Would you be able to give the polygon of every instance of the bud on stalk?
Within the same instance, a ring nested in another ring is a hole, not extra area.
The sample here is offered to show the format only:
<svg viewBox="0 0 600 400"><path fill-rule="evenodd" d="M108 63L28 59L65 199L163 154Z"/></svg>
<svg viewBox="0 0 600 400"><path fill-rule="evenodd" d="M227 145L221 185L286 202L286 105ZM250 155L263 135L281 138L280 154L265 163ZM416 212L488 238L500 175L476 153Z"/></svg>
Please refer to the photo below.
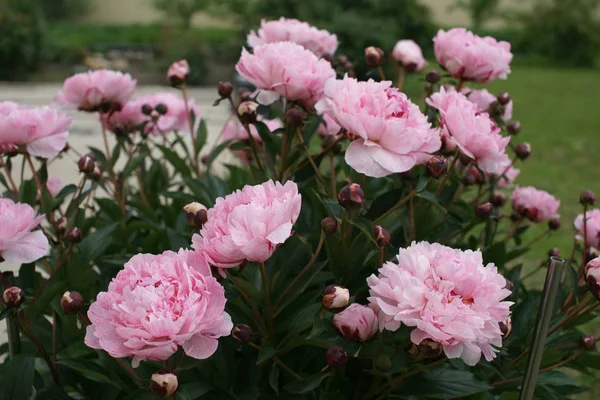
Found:
<svg viewBox="0 0 600 400"><path fill-rule="evenodd" d="M172 87L178 87L185 83L189 75L190 69L187 60L180 60L171 64L168 70L167 75L167 80Z"/></svg>
<svg viewBox="0 0 600 400"><path fill-rule="evenodd" d="M447 173L448 163L446 158L442 156L433 156L425 163L427 175L436 178L436 179Z"/></svg>
<svg viewBox="0 0 600 400"><path fill-rule="evenodd" d="M390 242L390 234L391 233L381 226L377 225L374 228L374 236L378 246L383 247L387 246Z"/></svg>
<svg viewBox="0 0 600 400"><path fill-rule="evenodd" d="M166 368L160 369L151 376L151 391L156 395L160 397L169 397L173 395L176 391L178 387L178 379L174 372Z"/></svg>
<svg viewBox="0 0 600 400"><path fill-rule="evenodd" d="M326 356L326 361L328 366L332 368L339 368L344 366L347 362L348 358L347 354L342 347L335 346L328 349Z"/></svg>
<svg viewBox="0 0 600 400"><path fill-rule="evenodd" d="M208 220L207 213L207 208L199 202L194 202L187 205L183 208L187 215L188 225L196 228L201 229L204 224Z"/></svg>
<svg viewBox="0 0 600 400"><path fill-rule="evenodd" d="M377 67L381 65L384 57L384 53L382 49L372 46L365 48L365 58L368 65L372 67Z"/></svg>
<svg viewBox="0 0 600 400"><path fill-rule="evenodd" d="M595 200L596 200L594 192L590 190L584 190L580 195L580 203L583 205L588 206L592 206L595 204Z"/></svg>
<svg viewBox="0 0 600 400"><path fill-rule="evenodd" d="M491 203L487 202L477 206L475 212L477 217L483 220L488 219L491 215L493 210L493 206Z"/></svg>
<svg viewBox="0 0 600 400"><path fill-rule="evenodd" d="M248 325L244 324L239 324L234 326L231 332L231 336L236 340L241 343L246 343L250 341L253 333L251 328Z"/></svg>
<svg viewBox="0 0 600 400"><path fill-rule="evenodd" d="M522 160L526 159L530 156L531 152L531 145L528 143L524 142L519 144L515 147L515 152L518 158Z"/></svg>
<svg viewBox="0 0 600 400"><path fill-rule="evenodd" d="M365 201L365 196L363 191L359 184L353 183L343 187L338 194L338 201L341 206L347 209L356 209L361 208Z"/></svg>
<svg viewBox="0 0 600 400"><path fill-rule="evenodd" d="M6 289L3 293L3 300L8 308L17 308L23 303L25 299L25 295L23 291L18 287L14 286Z"/></svg>
<svg viewBox="0 0 600 400"><path fill-rule="evenodd" d="M340 310L344 307L348 305L350 298L350 294L349 290L341 286L335 285L330 285L325 289L323 298L322 299L322 303L324 308L330 311L335 312Z"/></svg>
<svg viewBox="0 0 600 400"><path fill-rule="evenodd" d="M242 123L245 124L251 124L257 121L257 112L258 104L253 101L243 101L238 107L238 114Z"/></svg>
<svg viewBox="0 0 600 400"><path fill-rule="evenodd" d="M581 343L585 350L595 350L596 346L596 340L594 336L588 335L590 336L584 336L582 339Z"/></svg>
<svg viewBox="0 0 600 400"><path fill-rule="evenodd" d="M61 306L66 315L74 314L78 313L82 308L84 304L83 298L80 293L73 291L66 291L61 298Z"/></svg>
<svg viewBox="0 0 600 400"><path fill-rule="evenodd" d="M324 232L330 234L336 232L338 224L336 219L332 217L326 217L321 221L321 225Z"/></svg>
<svg viewBox="0 0 600 400"><path fill-rule="evenodd" d="M71 227L66 233L66 237L68 241L74 244L76 244L80 243L83 238L83 235L80 229L76 227Z"/></svg>
<svg viewBox="0 0 600 400"><path fill-rule="evenodd" d="M221 98L229 98L233 92L233 86L230 82L226 81L220 81L218 87L218 93Z"/></svg>

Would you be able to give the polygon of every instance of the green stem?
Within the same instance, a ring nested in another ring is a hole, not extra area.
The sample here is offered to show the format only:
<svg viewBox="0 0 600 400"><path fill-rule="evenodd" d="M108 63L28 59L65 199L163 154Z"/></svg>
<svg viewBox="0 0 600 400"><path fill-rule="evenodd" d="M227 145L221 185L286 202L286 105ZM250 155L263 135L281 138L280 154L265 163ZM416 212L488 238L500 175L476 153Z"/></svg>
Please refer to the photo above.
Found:
<svg viewBox="0 0 600 400"><path fill-rule="evenodd" d="M401 206L408 201L416 194L416 190L411 190L405 197L400 199L396 204L389 209L375 220L374 223L376 223L382 220L396 210Z"/></svg>
<svg viewBox="0 0 600 400"><path fill-rule="evenodd" d="M438 195L439 196L447 181L451 175L454 167L460 157L460 153L458 151L448 169L447 172L444 177L442 181L438 187L435 194L437 198Z"/></svg>
<svg viewBox="0 0 600 400"><path fill-rule="evenodd" d="M273 318L273 310L271 305L270 294L270 285L264 262L260 262L260 271L262 280L263 288L263 294L264 306L267 317L267 326L269 339L273 342L274 341Z"/></svg>
<svg viewBox="0 0 600 400"><path fill-rule="evenodd" d="M297 134L299 141L301 144L307 156L308 160L312 166L314 170L316 178L324 189L326 194L330 195L327 184L325 182L322 176L318 167L314 161L305 142L301 132L297 129Z"/></svg>
<svg viewBox="0 0 600 400"><path fill-rule="evenodd" d="M16 315L16 310L12 310L6 320L7 327L7 331L9 350L9 354L11 358L12 358L21 353L21 342L20 337Z"/></svg>

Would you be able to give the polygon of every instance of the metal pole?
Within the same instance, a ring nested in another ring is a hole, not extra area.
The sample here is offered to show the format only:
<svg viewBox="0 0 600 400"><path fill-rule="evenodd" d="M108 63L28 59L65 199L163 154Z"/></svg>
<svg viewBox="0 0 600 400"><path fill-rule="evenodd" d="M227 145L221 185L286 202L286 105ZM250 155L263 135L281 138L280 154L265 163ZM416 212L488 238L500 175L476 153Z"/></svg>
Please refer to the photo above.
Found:
<svg viewBox="0 0 600 400"><path fill-rule="evenodd" d="M519 400L532 400L538 376L540 366L550 322L552 317L557 290L563 273L565 263L564 259L551 256L544 286L536 323L533 340L522 384Z"/></svg>

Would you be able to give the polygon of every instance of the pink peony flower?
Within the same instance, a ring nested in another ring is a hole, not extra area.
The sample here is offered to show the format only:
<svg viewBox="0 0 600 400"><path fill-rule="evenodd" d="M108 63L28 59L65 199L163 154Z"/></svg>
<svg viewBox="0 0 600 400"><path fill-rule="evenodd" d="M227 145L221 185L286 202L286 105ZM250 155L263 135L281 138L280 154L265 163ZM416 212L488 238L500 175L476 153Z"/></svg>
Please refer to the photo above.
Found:
<svg viewBox="0 0 600 400"><path fill-rule="evenodd" d="M116 358L133 357L132 364L136 368L141 360L166 360L175 353L180 345L188 356L198 359L207 359L217 350L219 337L229 335L233 326L230 316L224 311L226 300L223 287L211 275L210 268L201 254L181 249L178 253L167 251L159 255L139 254L130 259L109 285L108 291L99 293L95 302L91 304L87 315L91 322L87 329L85 342L90 348L103 349Z"/></svg>
<svg viewBox="0 0 600 400"><path fill-rule="evenodd" d="M378 276L373 275L366 279L370 289L369 301L378 310L379 328L395 331L403 324L414 328L411 333L411 341L418 346L425 338L441 343L447 358L462 358L467 365L476 365L482 355L489 361L495 358L496 349L502 345L502 335L499 325L509 317L511 302L503 301L512 293L506 287L506 279L499 274L494 264L483 265L481 251L464 251L426 242L413 243L407 248L401 248L397 257L398 264L388 262L381 267Z"/></svg>
<svg viewBox="0 0 600 400"><path fill-rule="evenodd" d="M304 22L294 19L289 19L282 17L279 20L269 21L262 20L260 29L256 32L251 30L248 35L247 42L250 47L254 48L263 44L281 42L291 42L299 45L312 52L319 57L327 54L333 56L338 46L338 40L336 35L332 34L325 30L320 30Z"/></svg>
<svg viewBox="0 0 600 400"><path fill-rule="evenodd" d="M187 80L190 70L187 60L180 60L171 64L168 70L167 75L167 81L173 86L178 86Z"/></svg>
<svg viewBox="0 0 600 400"><path fill-rule="evenodd" d="M586 211L585 238L586 240L585 247L599 247L600 241L600 209L594 209ZM583 242L584 240L584 214L580 213L574 220L574 226L577 231L576 235L576 239Z"/></svg>
<svg viewBox="0 0 600 400"><path fill-rule="evenodd" d="M236 66L237 72L244 78L257 87L257 101L262 104L269 104L277 100L281 96L291 101L297 101L310 110L317 101L321 99L326 81L336 76L335 72L328 61L319 58L301 46L290 42L278 42L260 45L254 48L254 55L243 49L241 57Z"/></svg>
<svg viewBox="0 0 600 400"><path fill-rule="evenodd" d="M320 136L324 137L329 135L336 136L340 133L341 127L329 114L324 113L320 116L323 118L323 122L318 126L317 133Z"/></svg>
<svg viewBox="0 0 600 400"><path fill-rule="evenodd" d="M76 74L68 78L64 81L63 90L54 98L54 102L60 106L75 107L82 111L93 112L100 111L104 112L109 111L119 111L123 106L131 97L136 87L136 80L132 79L131 75L111 70L101 69L102 70L91 71Z"/></svg>
<svg viewBox="0 0 600 400"><path fill-rule="evenodd" d="M260 185L247 186L223 198L218 198L214 207L208 210L208 220L203 226L199 234L195 234L192 239L194 249L204 253L211 264L223 268L228 268L236 266L245 260L257 262L263 262L270 258L277 245L284 243L292 233L292 227L299 215L301 206L301 196L295 183L289 180L284 186L278 182L268 181Z"/></svg>
<svg viewBox="0 0 600 400"><path fill-rule="evenodd" d="M345 159L348 164L357 171L371 177L381 177L410 170L417 164L422 164L430 158L430 154L440 149L441 142L438 130L432 129L426 118L415 105L402 93L391 87L390 81L378 82L371 80L364 82L345 76L343 80L329 80L325 87L325 96L316 106L318 113L327 113L342 127L357 137L346 150Z"/></svg>
<svg viewBox="0 0 600 400"><path fill-rule="evenodd" d="M520 173L520 170L516 168L512 167L510 167L504 175L504 176L499 179L496 184L498 187L502 188L506 188L511 187L513 183L516 178ZM501 174L504 170L498 172L498 174Z"/></svg>
<svg viewBox="0 0 600 400"><path fill-rule="evenodd" d="M454 28L447 31L439 30L434 39L434 50L438 63L451 75L456 78L476 80L482 82L488 82L497 78L505 79L510 72L510 64L512 57L509 43L504 41L497 42L493 37L480 37L463 28Z"/></svg>
<svg viewBox="0 0 600 400"><path fill-rule="evenodd" d="M33 156L44 158L53 158L67 145L68 132L71 122L71 118L49 107L30 108L10 102L0 103L0 152L16 151L19 146L25 146L28 153Z"/></svg>
<svg viewBox="0 0 600 400"><path fill-rule="evenodd" d="M517 187L512 194L511 198L513 209L517 214L524 216L534 222L542 222L556 215L560 206L560 201L546 191L536 189L530 186L531 187Z"/></svg>
<svg viewBox="0 0 600 400"><path fill-rule="evenodd" d="M8 262L21 263L30 263L37 260L45 255L49 248L49 241L41 230L34 230L41 222L45 217L42 215L36 217L33 208L27 204L15 203L10 199L6 198L0 198L0 258Z"/></svg>
<svg viewBox="0 0 600 400"><path fill-rule="evenodd" d="M49 192L52 197L56 197L61 191L65 186L64 182L63 181L60 177L56 176L53 176L48 178L46 182L46 186Z"/></svg>
<svg viewBox="0 0 600 400"><path fill-rule="evenodd" d="M439 110L441 117L441 124L444 134L451 138L465 155L475 160L480 168L486 173L501 173L511 163L505 150L510 140L510 136L505 138L500 135L498 129L486 113L480 113L477 105L469 101L464 95L454 91L447 91L443 88L426 100L429 105Z"/></svg>
<svg viewBox="0 0 600 400"><path fill-rule="evenodd" d="M359 340L364 342L372 338L376 334L378 326L377 316L374 310L371 307L353 303L343 311L333 316L333 324L347 340Z"/></svg>
<svg viewBox="0 0 600 400"><path fill-rule="evenodd" d="M418 44L411 40L401 40L396 43L390 56L410 72L421 72L427 63L423 56L422 51Z"/></svg>
<svg viewBox="0 0 600 400"><path fill-rule="evenodd" d="M477 105L479 113L487 113L490 107L493 103L497 101L497 98L486 89L474 90L464 88L461 92L467 96L468 100ZM512 117L513 107L513 103L511 99L504 107L504 113L501 118L506 121L510 120Z"/></svg>
<svg viewBox="0 0 600 400"><path fill-rule="evenodd" d="M231 117L226 123L222 130L222 140L225 141L231 140L236 141L242 141L250 139L247 131L237 118ZM232 152L242 163L249 164L251 155L247 150L236 150ZM281 121L277 119L267 120L259 118L259 121L265 123L271 132L282 127ZM253 125L249 125L252 136L257 143L262 143L262 139L259 134L257 128Z"/></svg>
<svg viewBox="0 0 600 400"><path fill-rule="evenodd" d="M596 298L600 300L600 257L590 260L585 268L585 275L587 284L590 291Z"/></svg>

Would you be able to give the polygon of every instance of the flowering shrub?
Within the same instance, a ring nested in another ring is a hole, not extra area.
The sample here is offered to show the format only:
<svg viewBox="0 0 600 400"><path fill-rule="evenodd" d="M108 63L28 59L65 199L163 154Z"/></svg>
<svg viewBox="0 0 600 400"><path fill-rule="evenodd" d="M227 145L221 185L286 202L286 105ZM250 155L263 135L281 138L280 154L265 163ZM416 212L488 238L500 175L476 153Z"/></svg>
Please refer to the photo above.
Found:
<svg viewBox="0 0 600 400"><path fill-rule="evenodd" d="M435 38L436 56L448 75L429 69L421 98L410 100L402 91L403 74L420 73L426 63L414 42L400 41L392 56L397 76L383 77L384 51L371 46L365 50L366 62L379 72L380 80L357 81L349 66L329 58L337 45L336 36L293 19L266 22L248 37L252 50L243 50L236 69L256 86L256 93L236 92L229 82L220 82L214 98L229 103L232 113L217 144L208 149L204 114L185 91L190 66L183 59L172 65L166 79L176 90L134 98L136 82L130 75L103 70L68 77L55 103L97 115L103 150L94 147L80 153L66 145L70 118L49 107L33 109L14 103L0 103L0 149L2 196L0 203L0 263L21 263L17 276L3 268L1 317L8 326L8 345L0 344L2 399L135 398L173 397L179 399L348 399L433 398L505 399L514 397L522 384L529 352L536 352L533 331L538 307L553 312L535 394L540 398L567 398L583 391L560 367L587 373L599 366L594 337L585 335L580 326L594 317L599 295L598 216L592 191L581 192L582 213L574 222L574 245L555 302L526 279L546 265L546 255L528 254L532 244L560 228L560 202L547 192L531 187L517 187L519 168L532 151L528 143L515 143L522 126L512 119L512 98L470 87L472 80L486 82L509 75L510 45L462 30L441 31ZM80 182L65 182L48 174L47 163L68 153L77 154ZM531 225L548 223L544 234L525 243L523 235ZM233 151L241 162L227 165L218 159L223 151ZM256 101L269 105L269 119L258 114ZM557 257L563 249L552 249L550 255Z"/></svg>

